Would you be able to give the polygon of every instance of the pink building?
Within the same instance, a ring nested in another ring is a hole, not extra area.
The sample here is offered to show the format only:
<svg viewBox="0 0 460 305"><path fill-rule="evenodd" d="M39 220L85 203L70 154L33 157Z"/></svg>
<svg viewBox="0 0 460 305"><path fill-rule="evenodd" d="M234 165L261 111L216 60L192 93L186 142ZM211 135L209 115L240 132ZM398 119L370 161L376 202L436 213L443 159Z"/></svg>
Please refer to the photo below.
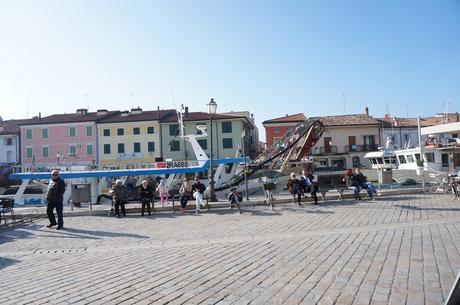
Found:
<svg viewBox="0 0 460 305"><path fill-rule="evenodd" d="M62 114L57 114L41 118L33 123L21 125L21 157L23 168L54 166L80 165L85 166L98 163L96 122L101 119L112 115L119 112L117 111L98 110L97 112L88 112L87 109L78 109L76 113Z"/></svg>

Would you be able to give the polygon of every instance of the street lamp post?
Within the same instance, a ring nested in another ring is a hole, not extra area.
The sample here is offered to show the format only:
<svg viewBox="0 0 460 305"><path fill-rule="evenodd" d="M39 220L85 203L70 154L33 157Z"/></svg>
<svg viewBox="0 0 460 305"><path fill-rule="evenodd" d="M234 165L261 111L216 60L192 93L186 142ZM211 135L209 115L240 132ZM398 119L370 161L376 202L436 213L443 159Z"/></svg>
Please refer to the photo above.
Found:
<svg viewBox="0 0 460 305"><path fill-rule="evenodd" d="M212 97L210 101L207 105L208 107L208 111L210 122L210 160L208 172L209 176L210 196L209 201L212 202L216 202L218 201L215 194L215 183L214 179L213 160L213 126L212 122L213 120L213 116L216 112L217 106L217 104Z"/></svg>
<svg viewBox="0 0 460 305"><path fill-rule="evenodd" d="M331 183L332 187L334 187L334 183L333 176L334 169L333 154L333 143L331 139L329 142L329 143L331 155Z"/></svg>
<svg viewBox="0 0 460 305"><path fill-rule="evenodd" d="M59 151L56 155L57 159L57 164L59 167L60 163L61 153L60 155Z"/></svg>

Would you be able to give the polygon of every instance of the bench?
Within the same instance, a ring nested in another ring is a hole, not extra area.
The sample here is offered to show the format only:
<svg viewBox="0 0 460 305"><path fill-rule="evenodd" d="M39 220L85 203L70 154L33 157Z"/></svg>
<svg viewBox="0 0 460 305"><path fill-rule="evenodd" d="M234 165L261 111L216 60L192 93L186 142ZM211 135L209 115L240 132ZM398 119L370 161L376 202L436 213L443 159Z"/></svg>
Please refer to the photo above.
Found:
<svg viewBox="0 0 460 305"><path fill-rule="evenodd" d="M342 201L343 199L343 194L353 194L354 192L354 188L352 187L344 187L342 188L332 189L327 192L334 195L336 193L338 197L338 200ZM326 193L325 191L321 191L322 199L323 202L325 202L326 198ZM360 194L364 191L366 196L368 197L368 195L367 190L363 188L362 190L361 188Z"/></svg>

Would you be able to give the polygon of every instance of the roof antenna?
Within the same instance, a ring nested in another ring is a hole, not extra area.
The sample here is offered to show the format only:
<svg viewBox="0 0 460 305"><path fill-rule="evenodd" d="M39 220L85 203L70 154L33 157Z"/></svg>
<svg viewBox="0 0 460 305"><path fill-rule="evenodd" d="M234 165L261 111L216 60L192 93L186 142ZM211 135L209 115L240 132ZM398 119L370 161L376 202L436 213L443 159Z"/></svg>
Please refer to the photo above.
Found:
<svg viewBox="0 0 460 305"><path fill-rule="evenodd" d="M443 116L443 123L447 123L449 118L449 109L450 103L450 99L448 96L446 103L444 103L445 107L445 112Z"/></svg>
<svg viewBox="0 0 460 305"><path fill-rule="evenodd" d="M345 116L346 112L346 101L344 93L342 93L343 108L344 114Z"/></svg>

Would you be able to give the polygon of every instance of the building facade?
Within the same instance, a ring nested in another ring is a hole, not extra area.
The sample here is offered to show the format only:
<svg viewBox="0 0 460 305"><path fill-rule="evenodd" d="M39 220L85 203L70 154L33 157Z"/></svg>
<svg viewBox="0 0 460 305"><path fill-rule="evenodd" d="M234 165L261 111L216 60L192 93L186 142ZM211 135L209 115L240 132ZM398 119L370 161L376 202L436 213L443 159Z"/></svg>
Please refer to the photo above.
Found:
<svg viewBox="0 0 460 305"><path fill-rule="evenodd" d="M84 167L93 166L98 163L97 152L97 137L96 122L101 119L116 113L105 110L99 110L96 112L88 112L87 109L78 109L76 113L64 114L57 114L41 118L36 122L21 124L21 157L24 170L36 169L40 167L44 167L55 166L59 167L78 166Z"/></svg>
<svg viewBox="0 0 460 305"><path fill-rule="evenodd" d="M125 168L135 168L144 167L153 163L161 157L161 145L160 120L164 117L170 115L175 115L175 110L145 111L137 107L129 112L125 111L101 120L97 123L98 137L98 147L99 165L102 167Z"/></svg>
<svg viewBox="0 0 460 305"><path fill-rule="evenodd" d="M214 114L212 121L212 134L213 158L231 158L246 153L247 156L254 157L258 151L258 142L257 129L251 116L233 113L231 114ZM160 127L162 142L162 148L161 155L163 159L182 160L195 160L196 158L191 146L188 142L179 137L180 133L179 125L176 114L167 116L161 120ZM184 134L199 134L200 132L196 127L199 125L205 125L208 137L197 140L201 146L209 157L211 153L211 126L209 114L202 112L190 112L186 111L183 115L184 127Z"/></svg>
<svg viewBox="0 0 460 305"><path fill-rule="evenodd" d="M0 164L4 164L15 165L21 163L21 156L20 129L19 125L29 122L34 122L36 119L24 119L22 120L8 120L0 122Z"/></svg>
<svg viewBox="0 0 460 305"><path fill-rule="evenodd" d="M311 156L314 162L315 170L320 171L322 170L331 171L343 170L347 168L368 166L367 161L363 158L366 153L372 151L376 151L381 144L381 122L367 114L360 114L344 115L321 117L317 118L323 123L325 129L321 139L313 148L311 152Z"/></svg>
<svg viewBox="0 0 460 305"><path fill-rule="evenodd" d="M292 115L285 115L287 116L267 120L262 123L265 129L266 139L266 145L269 147L273 145L275 141L279 139L286 134L288 130L295 128L299 124L305 122L306 118L303 113L299 113Z"/></svg>

